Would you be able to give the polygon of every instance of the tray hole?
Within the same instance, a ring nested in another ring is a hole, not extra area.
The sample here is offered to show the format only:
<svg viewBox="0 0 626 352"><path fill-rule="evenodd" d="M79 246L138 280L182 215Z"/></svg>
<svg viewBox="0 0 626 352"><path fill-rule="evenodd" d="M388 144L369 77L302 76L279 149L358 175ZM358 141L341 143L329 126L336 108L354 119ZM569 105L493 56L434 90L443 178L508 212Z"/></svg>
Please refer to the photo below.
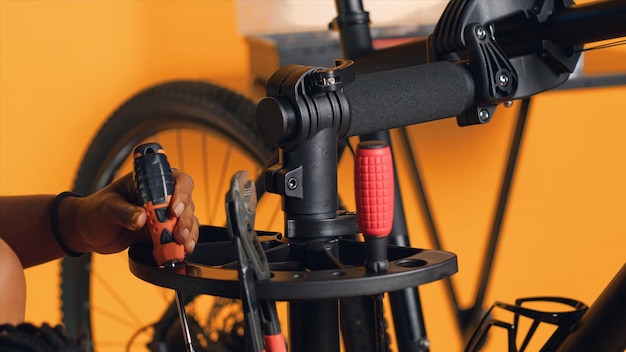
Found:
<svg viewBox="0 0 626 352"><path fill-rule="evenodd" d="M420 267L426 265L426 261L418 259L404 259L396 262L396 265L401 267L410 268Z"/></svg>

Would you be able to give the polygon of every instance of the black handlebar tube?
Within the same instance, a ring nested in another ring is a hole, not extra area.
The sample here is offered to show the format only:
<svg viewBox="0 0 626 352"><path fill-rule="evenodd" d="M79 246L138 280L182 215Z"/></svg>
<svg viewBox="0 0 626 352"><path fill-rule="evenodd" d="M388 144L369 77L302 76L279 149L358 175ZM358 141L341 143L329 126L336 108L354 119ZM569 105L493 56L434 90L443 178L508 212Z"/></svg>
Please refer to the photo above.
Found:
<svg viewBox="0 0 626 352"><path fill-rule="evenodd" d="M626 36L626 2L622 0L605 0L562 8L551 14L544 22L538 23L531 21L525 17L519 20L511 17L494 21L495 36L498 43L510 58L517 57L537 52L539 43L547 40L562 48L569 48L579 45ZM375 72L429 63L437 60L437 53L428 40L416 39L417 40L396 46L374 51L360 56L354 67L357 74Z"/></svg>
<svg viewBox="0 0 626 352"><path fill-rule="evenodd" d="M476 99L473 78L465 65L443 61L425 65L421 65L355 76L355 80L340 90L336 90L326 93L313 93L308 85L313 84L316 68L294 65L285 67L276 72L268 82L268 97L264 98L258 103L256 112L259 134L267 141L285 150L291 150L304 143L324 129L331 128L337 132L337 138L368 134L389 129L437 120L460 115L470 108Z"/></svg>
<svg viewBox="0 0 626 352"><path fill-rule="evenodd" d="M548 40L563 48L626 36L626 2L622 0L606 0L572 6L557 10L544 22L525 26L523 30L518 27L511 26L505 31L497 32L498 41L507 52L514 46L518 46L522 43L526 43L526 52L533 50L531 44L543 40Z"/></svg>

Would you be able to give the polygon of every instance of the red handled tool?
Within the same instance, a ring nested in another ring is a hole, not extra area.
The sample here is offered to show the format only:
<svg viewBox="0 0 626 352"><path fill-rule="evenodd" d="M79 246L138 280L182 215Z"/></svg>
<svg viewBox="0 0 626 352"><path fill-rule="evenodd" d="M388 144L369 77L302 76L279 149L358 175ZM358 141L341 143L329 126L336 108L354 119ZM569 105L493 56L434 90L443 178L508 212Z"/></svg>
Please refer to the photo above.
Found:
<svg viewBox="0 0 626 352"><path fill-rule="evenodd" d="M391 231L393 225L394 211L394 179L392 155L390 149L384 142L376 141L369 141L358 144L355 159L355 190L357 210L357 219L360 231L364 234L367 245L366 262L366 269L371 272L383 272L388 269L387 254L387 237Z"/></svg>
<svg viewBox="0 0 626 352"><path fill-rule="evenodd" d="M169 214L169 207L174 188L174 183L170 166L164 151L159 143L146 143L136 147L134 151L134 175L135 185L147 214L147 221L153 244L153 255L158 265L173 268L182 263L184 259L184 246L175 242L173 232L177 219Z"/></svg>
<svg viewBox="0 0 626 352"><path fill-rule="evenodd" d="M392 229L394 214L394 177L392 156L390 148L382 141L368 141L358 144L355 156L355 191L357 210L357 219L359 227L365 238L366 257L365 264L366 270L372 274L383 273L388 270L387 247L387 238ZM382 293L374 296L376 320L377 351L386 351L385 333L383 313Z"/></svg>

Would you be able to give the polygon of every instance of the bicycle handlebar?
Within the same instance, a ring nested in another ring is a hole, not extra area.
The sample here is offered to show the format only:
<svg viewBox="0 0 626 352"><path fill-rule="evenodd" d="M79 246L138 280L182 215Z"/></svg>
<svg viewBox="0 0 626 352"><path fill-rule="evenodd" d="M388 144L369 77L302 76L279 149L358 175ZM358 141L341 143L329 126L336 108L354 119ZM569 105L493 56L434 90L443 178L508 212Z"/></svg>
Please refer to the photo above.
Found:
<svg viewBox="0 0 626 352"><path fill-rule="evenodd" d="M494 84L494 78L483 75L496 75L501 66L490 67L483 71L481 65L490 65L494 58L485 56L486 60L482 61L470 56L470 41L464 33L455 34L442 26L441 31L437 31L427 39L396 47L373 52L355 59L356 80L343 88L349 100L353 121L347 134L349 136L460 115L473 106L486 106L498 104L498 100L485 97L483 91L485 84ZM626 1L608 0L550 10L542 9L515 9L513 2L509 3L511 10L489 10L483 8L457 12L451 11L456 17L443 18L440 22L464 32L475 21L481 22L484 27L491 30L495 46L499 46L514 69L519 72L517 90L506 101L530 96L555 87L565 82L578 60L577 46L587 43L615 38L626 35ZM461 51L452 53L436 52L436 48L456 48ZM467 8L485 6L484 3L468 1L464 4ZM482 123L489 119L490 115L485 115L485 121L476 121L468 123ZM451 18L460 22L453 25L448 22ZM493 20L488 18L482 19L476 12L485 17L496 16ZM441 63L455 61L457 65ZM464 42L462 48L456 47L460 42ZM445 45L433 41L446 41ZM485 110L486 114L494 112Z"/></svg>
<svg viewBox="0 0 626 352"><path fill-rule="evenodd" d="M421 65L367 74L358 75L356 80L344 88L344 92L349 102L352 122L345 136L361 135L383 130L450 117L456 116L464 112L474 102L474 82L468 70L463 66L443 61L427 65Z"/></svg>

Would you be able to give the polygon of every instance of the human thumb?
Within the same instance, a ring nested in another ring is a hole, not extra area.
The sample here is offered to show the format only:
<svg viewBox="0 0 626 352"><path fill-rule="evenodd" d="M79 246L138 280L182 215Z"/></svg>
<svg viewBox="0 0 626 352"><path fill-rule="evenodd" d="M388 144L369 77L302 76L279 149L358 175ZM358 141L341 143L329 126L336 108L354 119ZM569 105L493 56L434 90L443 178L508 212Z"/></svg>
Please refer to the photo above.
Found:
<svg viewBox="0 0 626 352"><path fill-rule="evenodd" d="M127 229L132 231L136 231L140 229L145 225L147 217L145 210L143 208L136 206L128 206L122 209L121 221L121 225Z"/></svg>

